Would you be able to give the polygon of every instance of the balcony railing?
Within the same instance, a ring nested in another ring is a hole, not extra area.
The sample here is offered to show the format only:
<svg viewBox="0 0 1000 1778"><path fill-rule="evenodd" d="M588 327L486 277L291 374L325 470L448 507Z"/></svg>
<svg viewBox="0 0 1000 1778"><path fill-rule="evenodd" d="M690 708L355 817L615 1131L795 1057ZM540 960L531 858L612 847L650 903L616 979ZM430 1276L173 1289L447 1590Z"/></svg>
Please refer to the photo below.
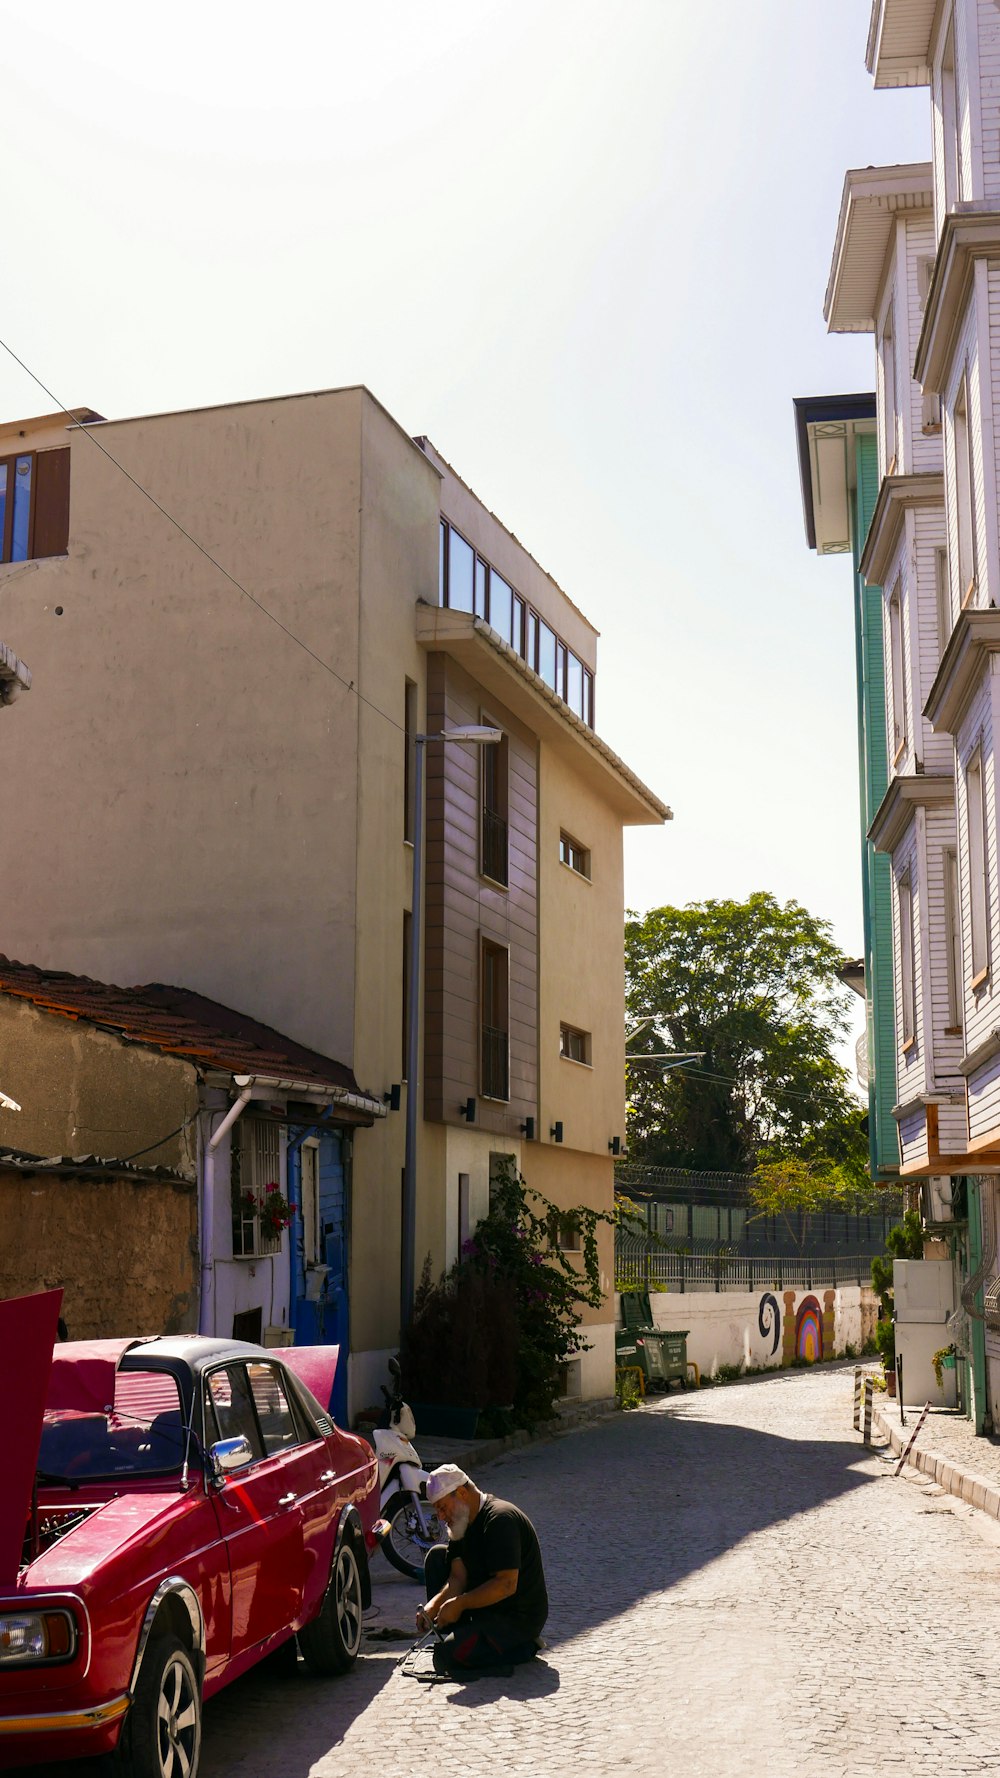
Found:
<svg viewBox="0 0 1000 1778"><path fill-rule="evenodd" d="M482 873L492 880L506 886L508 881L507 821L487 808L482 811Z"/></svg>
<svg viewBox="0 0 1000 1778"><path fill-rule="evenodd" d="M509 1098L508 1032L484 1025L482 1029L481 1074L481 1092L484 1097L502 1100Z"/></svg>

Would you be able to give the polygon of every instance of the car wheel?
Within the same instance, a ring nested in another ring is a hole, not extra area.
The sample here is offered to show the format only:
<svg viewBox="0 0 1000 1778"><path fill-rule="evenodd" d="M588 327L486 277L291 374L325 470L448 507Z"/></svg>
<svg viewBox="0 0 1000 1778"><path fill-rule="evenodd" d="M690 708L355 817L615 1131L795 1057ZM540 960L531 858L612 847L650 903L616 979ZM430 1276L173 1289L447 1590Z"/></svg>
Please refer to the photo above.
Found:
<svg viewBox="0 0 1000 1778"><path fill-rule="evenodd" d="M188 1649L174 1636L163 1636L150 1641L145 1653L118 1752L117 1769L123 1778L196 1778L201 1748L201 1709L200 1686Z"/></svg>
<svg viewBox="0 0 1000 1778"><path fill-rule="evenodd" d="M319 1615L298 1632L299 1649L306 1664L312 1672L322 1675L341 1675L353 1666L359 1654L362 1634L363 1592L359 1553L353 1539L345 1537L336 1555L333 1574Z"/></svg>

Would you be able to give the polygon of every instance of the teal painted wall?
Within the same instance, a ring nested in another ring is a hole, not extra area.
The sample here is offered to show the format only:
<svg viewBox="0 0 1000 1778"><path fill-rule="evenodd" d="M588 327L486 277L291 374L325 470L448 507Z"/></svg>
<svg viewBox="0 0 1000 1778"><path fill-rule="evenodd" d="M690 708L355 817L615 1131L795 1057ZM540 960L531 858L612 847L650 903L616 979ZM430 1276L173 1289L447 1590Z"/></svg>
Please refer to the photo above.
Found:
<svg viewBox="0 0 1000 1778"><path fill-rule="evenodd" d="M854 502L855 633L856 643L864 943L870 1079L869 1090L869 1144L872 1179L892 1177L899 1168L898 1128L891 1112L896 1099L896 1059L890 859L875 853L866 833L888 787L888 771L881 589L867 586L857 567L879 491L877 441L873 434L855 437L857 483Z"/></svg>

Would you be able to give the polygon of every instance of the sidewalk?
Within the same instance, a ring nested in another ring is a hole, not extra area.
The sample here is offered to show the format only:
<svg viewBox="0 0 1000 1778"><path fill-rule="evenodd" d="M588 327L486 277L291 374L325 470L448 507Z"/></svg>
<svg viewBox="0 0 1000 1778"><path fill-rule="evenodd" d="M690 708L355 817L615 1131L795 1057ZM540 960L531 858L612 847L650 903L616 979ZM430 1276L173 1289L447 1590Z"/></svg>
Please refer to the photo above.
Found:
<svg viewBox="0 0 1000 1778"><path fill-rule="evenodd" d="M526 1445L561 1437L576 1427L619 1412L614 1396L558 1405L554 1419L541 1425L536 1432L517 1431L502 1438L466 1439L423 1436L418 1425L414 1440L425 1469L430 1470L444 1463L454 1463L474 1474L475 1469L507 1452L519 1449ZM361 1435L369 1439L369 1431L364 1427Z"/></svg>
<svg viewBox="0 0 1000 1778"><path fill-rule="evenodd" d="M932 1408L909 1455L908 1464L924 1472L945 1491L982 1510L1000 1520L1000 1439L975 1436L971 1422L954 1410ZM906 1427L900 1425L898 1403L885 1401L874 1407L873 1430L880 1432L896 1455L901 1454L914 1431L920 1416L921 1408L906 1406Z"/></svg>

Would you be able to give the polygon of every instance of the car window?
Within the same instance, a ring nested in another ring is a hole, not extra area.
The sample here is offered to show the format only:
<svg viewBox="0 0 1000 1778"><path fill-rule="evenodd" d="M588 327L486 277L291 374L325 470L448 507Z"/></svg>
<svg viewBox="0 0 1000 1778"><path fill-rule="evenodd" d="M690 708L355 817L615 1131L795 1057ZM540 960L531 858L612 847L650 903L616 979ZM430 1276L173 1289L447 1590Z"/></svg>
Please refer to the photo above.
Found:
<svg viewBox="0 0 1000 1778"><path fill-rule="evenodd" d="M188 1440L177 1381L167 1373L119 1370L115 1379L114 1403L107 1413L53 1412L46 1413L38 1465L41 1472L53 1479L87 1479L161 1474L180 1468Z"/></svg>
<svg viewBox="0 0 1000 1778"><path fill-rule="evenodd" d="M272 1454L299 1444L299 1437L282 1379L275 1366L265 1363L249 1363L248 1368L251 1390L267 1453Z"/></svg>
<svg viewBox="0 0 1000 1778"><path fill-rule="evenodd" d="M211 1435L211 1420L213 1416L219 1440L242 1436L247 1439L255 1459L263 1456L264 1450L245 1369L241 1364L210 1372L206 1382L206 1417L208 1421L209 1442L214 1442Z"/></svg>

